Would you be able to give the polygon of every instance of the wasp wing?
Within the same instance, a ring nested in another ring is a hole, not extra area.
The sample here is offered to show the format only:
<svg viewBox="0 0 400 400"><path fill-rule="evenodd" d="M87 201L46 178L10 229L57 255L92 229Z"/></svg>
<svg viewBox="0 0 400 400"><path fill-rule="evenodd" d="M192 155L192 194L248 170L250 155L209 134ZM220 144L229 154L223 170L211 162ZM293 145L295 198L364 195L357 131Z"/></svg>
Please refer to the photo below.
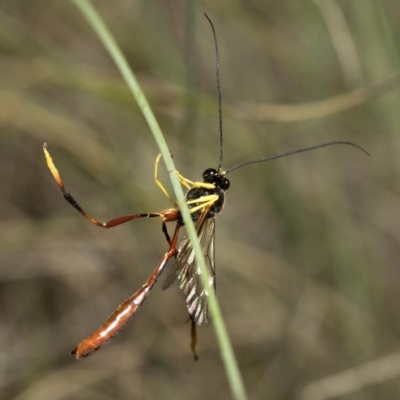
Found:
<svg viewBox="0 0 400 400"><path fill-rule="evenodd" d="M199 240L206 262L210 277L207 288L203 288L200 277L201 270L195 259L195 253L190 240L186 237L182 240L178 248L178 253L176 261L162 286L163 289L168 288L177 278L180 286L184 293L187 307L189 313L196 324L202 325L208 322L210 318L210 314L208 306L208 290L213 289L214 291L216 286L215 275L215 222L214 218L200 218L196 227Z"/></svg>

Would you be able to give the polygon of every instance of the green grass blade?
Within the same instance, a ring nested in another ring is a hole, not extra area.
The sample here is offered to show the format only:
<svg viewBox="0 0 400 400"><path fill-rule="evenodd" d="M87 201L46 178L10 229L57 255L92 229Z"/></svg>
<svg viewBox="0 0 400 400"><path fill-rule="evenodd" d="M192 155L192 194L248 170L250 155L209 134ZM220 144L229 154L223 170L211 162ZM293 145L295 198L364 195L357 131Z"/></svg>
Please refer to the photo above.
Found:
<svg viewBox="0 0 400 400"><path fill-rule="evenodd" d="M148 123L162 155L167 169L171 173L169 175L186 228L188 236L192 243L196 256L196 260L200 266L202 271L201 277L203 286L207 286L209 275L197 236L196 231L187 206L184 194L177 175L173 173L176 169L161 130L141 89L135 77L126 60L111 34L97 12L88 0L72 0L77 7L88 21L99 37L119 69L136 100L145 118ZM221 311L215 293L211 290L209 293L209 304L212 315L213 324L219 344L221 350L221 354L231 389L235 399L244 400L247 398L243 382L222 316Z"/></svg>

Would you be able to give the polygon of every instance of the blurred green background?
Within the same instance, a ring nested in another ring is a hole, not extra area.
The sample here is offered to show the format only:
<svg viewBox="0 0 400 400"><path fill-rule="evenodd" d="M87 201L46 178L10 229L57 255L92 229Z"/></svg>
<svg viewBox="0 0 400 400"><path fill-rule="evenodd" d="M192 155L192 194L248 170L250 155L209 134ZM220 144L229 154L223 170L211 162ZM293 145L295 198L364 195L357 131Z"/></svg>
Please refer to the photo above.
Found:
<svg viewBox="0 0 400 400"><path fill-rule="evenodd" d="M220 49L225 141L225 169L240 162L334 140L351 140L371 151L371 158L351 147L335 146L233 171L225 209L217 221L216 250L218 296L250 399L398 399L400 395L400 250L400 188L399 184L400 82L400 4L398 0L220 1L102 1L94 2L137 75L162 128L179 171L190 179L199 180L204 169L218 166L218 113L215 74L215 54L211 30L202 12L207 12L216 26ZM139 289L167 248L158 219L136 221L107 231L90 224L64 201L45 163L41 145L45 140L66 186L86 210L102 221L128 213L159 211L171 206L153 181L153 169L158 150L141 113L107 53L72 1L0 1L0 214L0 398L9 400L108 399L218 399L231 397L212 325L199 328L199 362L193 362L189 347L189 327L183 296L177 285L163 292L159 281L138 314L113 341L91 357L78 362L68 352L104 321L120 302ZM169 188L167 175L162 167L161 178Z"/></svg>

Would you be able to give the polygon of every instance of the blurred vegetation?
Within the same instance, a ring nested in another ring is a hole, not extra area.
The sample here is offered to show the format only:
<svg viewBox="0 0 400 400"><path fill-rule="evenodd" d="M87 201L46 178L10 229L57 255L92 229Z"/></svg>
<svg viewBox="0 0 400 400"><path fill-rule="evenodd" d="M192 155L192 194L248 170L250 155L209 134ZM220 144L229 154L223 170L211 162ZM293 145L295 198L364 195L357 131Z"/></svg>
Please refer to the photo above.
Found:
<svg viewBox="0 0 400 400"><path fill-rule="evenodd" d="M400 390L400 272L399 268L400 214L399 157L400 107L399 2L318 0L299 2L287 1L138 1L94 2L126 55L153 107L182 175L198 181L204 168L217 166L219 155L214 43L204 11L214 20L220 46L225 142L224 167L229 168L239 162L333 140L354 141L373 153L370 159L355 149L337 146L237 170L229 176L231 183L225 210L218 220L216 232L218 295L250 399L398 399ZM211 324L199 329L199 362L194 363L189 350L189 326L183 297L177 286L163 293L158 283L142 308L117 338L90 358L77 362L68 352L105 320L118 304L143 284L167 247L157 220L140 220L106 231L91 225L65 202L47 168L41 147L45 140L66 185L85 209L101 221L132 212L160 211L170 205L153 181L154 161L158 151L139 109L97 37L71 2L6 0L0 3L0 115L1 131L0 162L1 195L0 342L0 398L17 400L96 399L218 399L231 397ZM167 186L167 173L161 172Z"/></svg>

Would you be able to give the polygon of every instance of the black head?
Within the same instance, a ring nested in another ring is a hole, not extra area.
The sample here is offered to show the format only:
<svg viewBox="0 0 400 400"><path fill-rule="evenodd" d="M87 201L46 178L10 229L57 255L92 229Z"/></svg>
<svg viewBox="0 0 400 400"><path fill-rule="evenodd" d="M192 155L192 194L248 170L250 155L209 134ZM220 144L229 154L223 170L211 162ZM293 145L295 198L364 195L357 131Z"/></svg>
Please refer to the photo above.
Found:
<svg viewBox="0 0 400 400"><path fill-rule="evenodd" d="M217 187L225 191L229 189L230 185L230 183L228 179L224 177L224 174L220 172L213 168L209 168L204 171L202 176L204 184L205 183L209 183L213 184Z"/></svg>

